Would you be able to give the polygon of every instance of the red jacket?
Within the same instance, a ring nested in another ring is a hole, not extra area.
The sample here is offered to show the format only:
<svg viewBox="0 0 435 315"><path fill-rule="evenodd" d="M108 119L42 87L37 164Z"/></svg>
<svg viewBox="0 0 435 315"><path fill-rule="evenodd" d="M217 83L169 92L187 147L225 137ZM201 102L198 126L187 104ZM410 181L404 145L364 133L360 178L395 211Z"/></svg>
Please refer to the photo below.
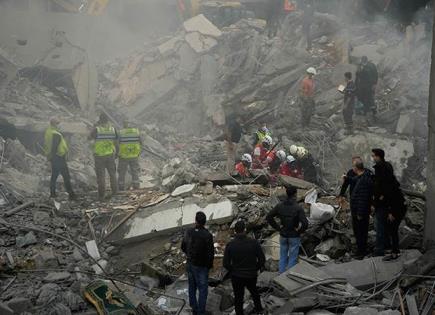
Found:
<svg viewBox="0 0 435 315"><path fill-rule="evenodd" d="M253 158L252 169L261 169L263 168L265 163L266 163L266 159L268 154L268 150L261 144L257 144L254 149L253 156L252 154Z"/></svg>
<svg viewBox="0 0 435 315"><path fill-rule="evenodd" d="M235 166L235 170L240 176L245 177L251 176L250 175L248 168L241 162L240 162Z"/></svg>
<svg viewBox="0 0 435 315"><path fill-rule="evenodd" d="M299 167L295 166L290 166L289 163L285 162L281 164L280 171L279 171L281 175L283 175L301 179L305 179L304 178L302 171Z"/></svg>

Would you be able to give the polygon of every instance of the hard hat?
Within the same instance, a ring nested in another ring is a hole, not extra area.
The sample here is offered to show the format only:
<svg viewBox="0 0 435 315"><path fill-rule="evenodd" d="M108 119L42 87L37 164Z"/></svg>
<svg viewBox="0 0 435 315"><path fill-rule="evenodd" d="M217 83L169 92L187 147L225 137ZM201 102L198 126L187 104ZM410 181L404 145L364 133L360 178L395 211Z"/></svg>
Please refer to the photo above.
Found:
<svg viewBox="0 0 435 315"><path fill-rule="evenodd" d="M290 153L291 155L295 155L297 153L298 147L295 145L291 145L290 148Z"/></svg>
<svg viewBox="0 0 435 315"><path fill-rule="evenodd" d="M292 155L288 155L286 159L287 163L292 163L296 161L296 160Z"/></svg>
<svg viewBox="0 0 435 315"><path fill-rule="evenodd" d="M310 67L305 71L308 73L314 75L318 74L317 73L316 69L314 67Z"/></svg>
<svg viewBox="0 0 435 315"><path fill-rule="evenodd" d="M282 150L278 150L280 151L277 151L276 156L280 159L278 160L284 161L286 158L286 153Z"/></svg>
<svg viewBox="0 0 435 315"><path fill-rule="evenodd" d="M298 157L302 158L306 156L308 154L308 150L303 147L299 147L297 152L298 156Z"/></svg>
<svg viewBox="0 0 435 315"><path fill-rule="evenodd" d="M241 161L243 162L252 163L252 158L250 154L244 153L246 154L243 154Z"/></svg>
<svg viewBox="0 0 435 315"><path fill-rule="evenodd" d="M268 128L265 126L264 126L260 128L260 131L266 134L270 133L269 132Z"/></svg>
<svg viewBox="0 0 435 315"><path fill-rule="evenodd" d="M265 136L262 142L263 143L265 143L269 145L269 146L272 145L273 141L271 137L267 135L268 136Z"/></svg>

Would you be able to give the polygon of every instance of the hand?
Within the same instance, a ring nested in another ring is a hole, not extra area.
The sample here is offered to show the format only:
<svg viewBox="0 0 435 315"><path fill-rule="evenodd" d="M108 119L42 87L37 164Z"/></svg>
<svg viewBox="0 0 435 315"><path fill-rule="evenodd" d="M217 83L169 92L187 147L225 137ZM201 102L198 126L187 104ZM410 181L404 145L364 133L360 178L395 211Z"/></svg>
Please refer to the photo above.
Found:
<svg viewBox="0 0 435 315"><path fill-rule="evenodd" d="M341 196L339 196L338 199L338 203L341 208L344 208L345 206L345 201L346 201L345 197Z"/></svg>
<svg viewBox="0 0 435 315"><path fill-rule="evenodd" d="M396 220L395 219L393 215L391 214L389 214L388 217L388 221L392 222Z"/></svg>
<svg viewBox="0 0 435 315"><path fill-rule="evenodd" d="M379 200L382 200L380 201L384 200L384 196L382 194L379 198Z"/></svg>

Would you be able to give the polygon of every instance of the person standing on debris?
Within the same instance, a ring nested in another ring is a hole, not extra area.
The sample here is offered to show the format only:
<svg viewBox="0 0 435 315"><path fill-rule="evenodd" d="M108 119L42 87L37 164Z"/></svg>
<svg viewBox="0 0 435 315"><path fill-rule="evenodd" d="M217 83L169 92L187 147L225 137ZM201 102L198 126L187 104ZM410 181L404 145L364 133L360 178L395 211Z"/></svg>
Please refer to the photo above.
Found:
<svg viewBox="0 0 435 315"><path fill-rule="evenodd" d="M235 311L236 315L243 315L244 313L243 307L245 288L247 288L251 295L255 305L254 312L258 313L263 311L259 293L257 289L257 275L258 271L264 269L265 260L265 256L261 247L257 240L247 237L245 223L242 221L238 221L235 225L235 238L226 245L223 261L223 266L230 272L235 300Z"/></svg>
<svg viewBox="0 0 435 315"><path fill-rule="evenodd" d="M208 280L209 270L213 267L214 255L214 244L212 234L205 228L206 220L206 215L200 211L196 213L195 220L195 227L188 229L185 234L181 246L182 251L187 255L187 271L188 279L189 301L193 314L202 315L206 315L206 305L208 293ZM197 290L200 293L197 300Z"/></svg>
<svg viewBox="0 0 435 315"><path fill-rule="evenodd" d="M385 161L385 152L381 149L377 148L372 150L372 158L375 163L374 198L376 225L376 244L374 256L384 256L386 248L392 246L392 255L387 259L397 259L399 252L399 248L398 229L401 221L405 215L406 209L404 197L400 188L400 184L395 176L393 167L390 162ZM390 241L394 242L391 245Z"/></svg>
<svg viewBox="0 0 435 315"><path fill-rule="evenodd" d="M278 29L280 25L280 20L283 13L284 7L284 0L268 0L269 2L267 5L268 10L267 15L267 24L268 36L269 38L273 38L277 36Z"/></svg>
<svg viewBox="0 0 435 315"><path fill-rule="evenodd" d="M45 130L44 145L44 150L47 158L51 165L50 194L50 198L56 198L56 182L59 175L62 175L64 182L65 190L68 192L70 200L74 199L75 195L72 188L69 170L66 159L69 149L67 143L59 129L60 121L56 118L51 118L49 127Z"/></svg>
<svg viewBox="0 0 435 315"><path fill-rule="evenodd" d="M235 170L236 174L244 178L251 176L250 171L249 171L251 167L252 163L252 159L251 155L246 153L247 154L243 154L241 161L237 164L236 163Z"/></svg>
<svg viewBox="0 0 435 315"><path fill-rule="evenodd" d="M92 131L88 139L94 139L94 153L95 167L97 179L98 191L98 197L100 201L104 200L105 192L105 172L108 171L110 179L110 183L112 194L116 194L118 190L116 175L116 165L115 158L117 150L117 142L118 136L116 130L109 122L108 116L102 112L96 127Z"/></svg>
<svg viewBox="0 0 435 315"><path fill-rule="evenodd" d="M306 70L306 77L302 80L299 93L299 101L301 109L301 124L302 128L308 128L310 124L311 119L314 114L315 106L314 96L315 90L315 85L313 77L317 74L315 68L311 67Z"/></svg>
<svg viewBox="0 0 435 315"><path fill-rule="evenodd" d="M353 191L355 181L352 179L358 175L355 172L355 164L360 162L362 163L363 162L361 157L359 156L353 156L352 159L352 167L347 173L342 176L343 180L343 184L342 184L338 198L339 205L343 208L344 208L345 198L348 188L349 188L349 192L351 196Z"/></svg>
<svg viewBox="0 0 435 315"><path fill-rule="evenodd" d="M270 131L266 126L262 126L262 127L258 129L256 133L254 134L253 147L254 147L259 144L261 144L266 136L270 136L271 137L272 135Z"/></svg>
<svg viewBox="0 0 435 315"><path fill-rule="evenodd" d="M123 128L119 132L119 139L118 182L118 187L122 192L125 188L125 178L128 168L130 169L130 173L132 177L133 187L135 189L139 189L140 185L139 175L140 171L139 158L141 153L142 147L142 143L139 129L131 127L126 119L123 124Z"/></svg>
<svg viewBox="0 0 435 315"><path fill-rule="evenodd" d="M291 186L286 189L288 199L274 207L266 217L267 222L276 230L280 232L280 253L279 272L282 273L297 264L299 249L301 243L300 236L308 227L308 221L305 215L303 208L297 204L296 198L297 196L297 188ZM276 222L275 218L279 218L280 224Z"/></svg>
<svg viewBox="0 0 435 315"><path fill-rule="evenodd" d="M363 259L367 253L367 241L371 208L373 197L373 174L368 170L364 168L364 164L360 159L356 159L353 164L353 171L355 175L349 179L351 188L350 200L350 204L352 220L352 225L357 246L357 251L355 255L355 259Z"/></svg>
<svg viewBox="0 0 435 315"><path fill-rule="evenodd" d="M265 163L266 159L268 156L270 152L273 142L272 138L269 136L265 136L261 144L256 145L255 149L254 147L253 158L252 169L262 169L266 167L267 167L267 163Z"/></svg>
<svg viewBox="0 0 435 315"><path fill-rule="evenodd" d="M373 120L375 119L376 115L375 94L378 81L378 73L376 65L368 60L367 56L363 56L361 59L361 62L356 73L355 83L356 87L356 94L358 99L363 105L364 109L364 113L367 119L368 114L371 112Z"/></svg>
<svg viewBox="0 0 435 315"><path fill-rule="evenodd" d="M303 23L302 28L304 36L305 34L307 45L307 50L312 50L311 26L314 20L314 5L313 0L305 0L304 2L303 17Z"/></svg>
<svg viewBox="0 0 435 315"><path fill-rule="evenodd" d="M226 147L227 158L227 162L226 169L228 174L231 174L234 169L236 152L237 150L237 144L239 143L242 136L242 127L240 123L240 117L235 118L234 116L230 116L226 118L226 123L224 135Z"/></svg>
<svg viewBox="0 0 435 315"><path fill-rule="evenodd" d="M346 85L342 93L344 94L343 112L343 116L345 128L345 135L353 135L353 119L354 109L356 97L356 87L354 82L352 79L352 72L347 72L344 74L346 82Z"/></svg>
<svg viewBox="0 0 435 315"><path fill-rule="evenodd" d="M290 156L287 156L286 161L281 164L279 172L281 175L288 176L301 179L303 180L304 179L301 168L297 165L296 160L292 155L288 155Z"/></svg>

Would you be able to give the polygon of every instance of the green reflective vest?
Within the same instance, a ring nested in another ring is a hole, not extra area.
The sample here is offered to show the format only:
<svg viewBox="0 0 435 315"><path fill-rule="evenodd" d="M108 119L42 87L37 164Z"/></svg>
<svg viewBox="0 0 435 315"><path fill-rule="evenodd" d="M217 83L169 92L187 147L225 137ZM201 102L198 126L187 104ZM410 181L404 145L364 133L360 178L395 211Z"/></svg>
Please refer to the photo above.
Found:
<svg viewBox="0 0 435 315"><path fill-rule="evenodd" d="M258 130L256 133L258 140L257 144L261 144L266 136L271 136L270 132L265 132Z"/></svg>
<svg viewBox="0 0 435 315"><path fill-rule="evenodd" d="M68 146L62 134L53 127L49 126L46 130L45 133L44 140L44 152L47 157L49 157L52 151L53 135L59 135L61 140L56 150L56 155L60 156L61 157L65 156L68 151Z"/></svg>
<svg viewBox="0 0 435 315"><path fill-rule="evenodd" d="M120 131L119 146L119 157L123 159L138 158L141 152L140 135L139 129L135 128L125 128Z"/></svg>
<svg viewBox="0 0 435 315"><path fill-rule="evenodd" d="M103 126L97 126L97 131L94 148L94 154L101 157L105 156L114 155L115 151L116 132L114 127L110 125Z"/></svg>

